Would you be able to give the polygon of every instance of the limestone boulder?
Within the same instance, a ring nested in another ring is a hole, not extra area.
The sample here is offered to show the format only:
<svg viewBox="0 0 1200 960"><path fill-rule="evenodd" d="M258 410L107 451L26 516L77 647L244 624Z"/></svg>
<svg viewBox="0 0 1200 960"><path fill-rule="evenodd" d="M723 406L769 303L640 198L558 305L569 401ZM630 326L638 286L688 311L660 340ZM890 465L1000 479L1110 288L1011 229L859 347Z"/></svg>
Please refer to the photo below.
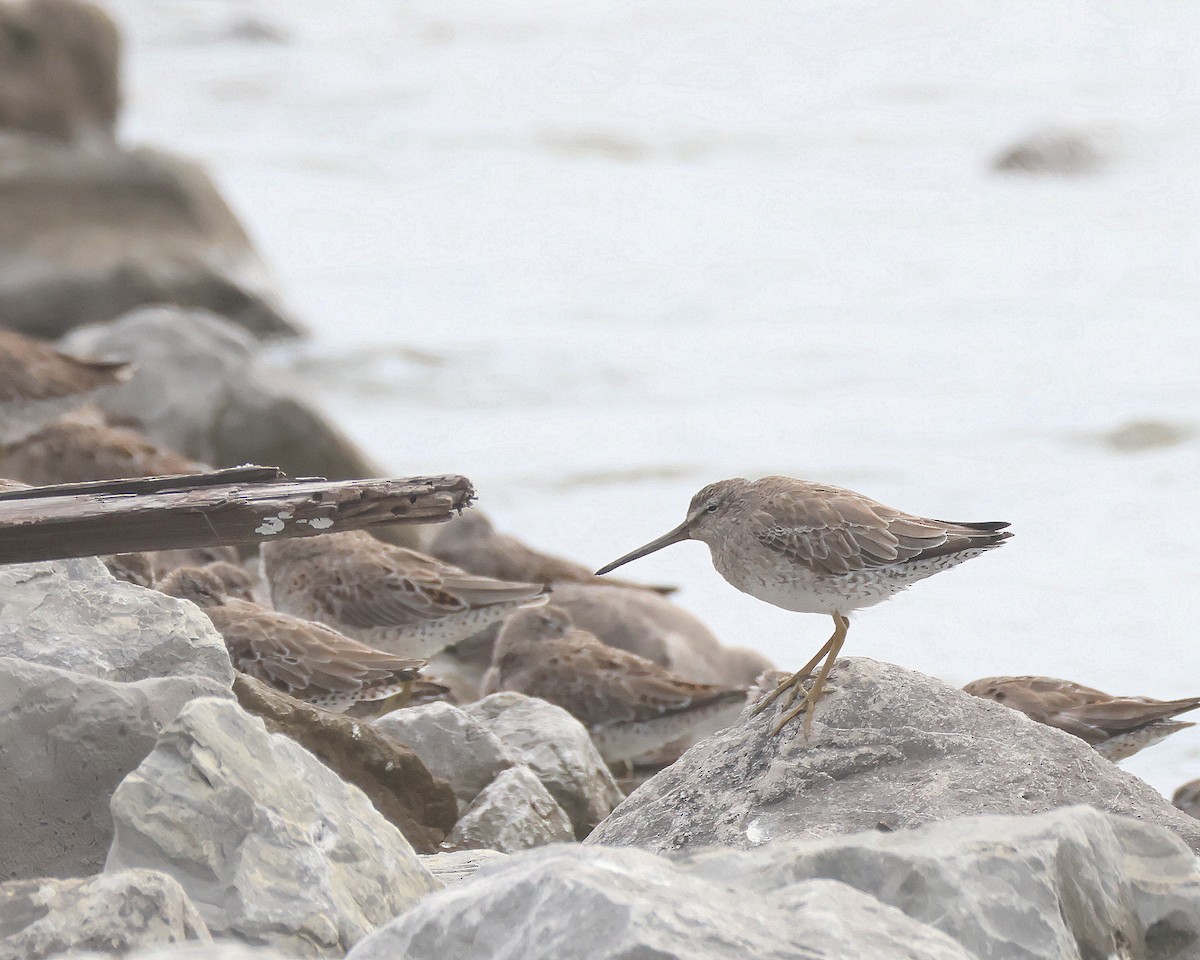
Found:
<svg viewBox="0 0 1200 960"><path fill-rule="evenodd" d="M513 756L497 736L478 718L460 708L441 702L395 711L375 721L373 726L387 738L408 747L420 757L430 772L446 781L454 791L461 808L465 808L503 771L514 765Z"/></svg>
<svg viewBox="0 0 1200 960"><path fill-rule="evenodd" d="M672 960L972 960L972 955L945 935L844 884L824 880L790 885L775 895L750 898L746 890L678 869L662 858L639 851L571 846L550 846L517 855L433 895L361 942L347 960L520 960L627 960L638 957Z"/></svg>
<svg viewBox="0 0 1200 960"><path fill-rule="evenodd" d="M481 722L503 743L514 760L529 767L571 819L577 839L584 837L621 802L623 795L592 742L585 727L565 710L541 700L510 692L491 695L464 708L467 713Z"/></svg>
<svg viewBox="0 0 1200 960"><path fill-rule="evenodd" d="M160 677L128 682L106 680L14 658L0 658L0 879L82 876L102 869L113 832L108 801L121 780L151 752L161 729L193 698L225 692L212 680L196 677Z"/></svg>
<svg viewBox="0 0 1200 960"><path fill-rule="evenodd" d="M174 878L154 871L134 870L82 878L60 879L43 878L15 881L0 885L0 960L40 960L71 951L90 951L106 954L122 954L139 948L178 943L196 942L211 946L211 937L198 913Z"/></svg>
<svg viewBox="0 0 1200 960"><path fill-rule="evenodd" d="M268 730L286 736L302 746L348 783L360 788L378 811L401 832L418 853L434 853L457 819L457 801L449 785L434 776L417 752L379 733L370 723L297 701L250 677L239 674L234 683L234 692L243 708L263 720Z"/></svg>
<svg viewBox="0 0 1200 960"><path fill-rule="evenodd" d="M105 869L155 868L178 878L214 935L231 936L300 957L341 955L379 925L405 911L438 886L401 833L376 810L359 788L349 785L288 737L268 733L264 724L230 701L208 698L192 701L163 731L153 752L120 784L110 804L116 831Z"/></svg>
<svg viewBox="0 0 1200 960"><path fill-rule="evenodd" d="M177 944L145 948L123 955L123 960L297 960L296 955L288 955L269 948L252 946L232 941L226 941L202 945L184 944Z"/></svg>
<svg viewBox="0 0 1200 960"><path fill-rule="evenodd" d="M345 479L380 475L379 469L332 424L292 395L260 361L259 345L249 332L211 310L156 305L135 310L110 322L91 325L75 330L60 343L64 349L88 355L122 357L137 364L130 380L103 391L96 402L113 422L134 424L155 442L219 467L252 462L281 467L291 475Z"/></svg>
<svg viewBox="0 0 1200 960"><path fill-rule="evenodd" d="M486 865L507 859L507 855L495 850L479 849L475 850L447 851L421 857L421 862L437 880L446 885L460 882L472 876Z"/></svg>
<svg viewBox="0 0 1200 960"><path fill-rule="evenodd" d="M968 815L1038 813L1082 803L1170 828L1194 850L1200 850L1200 823L1175 809L1151 787L1107 761L1081 740L1034 722L1017 711L973 697L938 680L888 664L848 657L837 662L806 741L798 720L773 737L776 708L753 718L747 710L736 723L691 748L682 758L638 788L588 838L587 843L638 846L655 851L686 850L709 845L748 848L773 840L828 837L869 829L901 829Z"/></svg>
<svg viewBox="0 0 1200 960"><path fill-rule="evenodd" d="M121 103L119 68L121 38L113 21L98 6L76 0L31 0L0 5L0 129L25 132L66 141L112 140Z"/></svg>
<svg viewBox="0 0 1200 960"><path fill-rule="evenodd" d="M300 328L285 313L271 279L244 230L205 172L196 164L151 149L127 149L97 141L86 151L42 137L13 134L0 139L0 314L6 326L31 335L52 338L83 324L107 321L143 304L170 303L217 312L258 337L295 336Z"/></svg>
<svg viewBox="0 0 1200 960"><path fill-rule="evenodd" d="M0 656L22 659L108 680L130 682L154 677L183 676L210 680L213 693L220 687L227 691L233 682L233 671L223 640L204 613L192 604L114 578L98 558L79 559L0 566Z"/></svg>
<svg viewBox="0 0 1200 960"><path fill-rule="evenodd" d="M502 771L475 799L463 813L445 841L445 846L450 850L483 849L509 853L557 842L569 842L575 839L573 827L569 818L538 778L527 766L519 765Z"/></svg>
<svg viewBox="0 0 1200 960"><path fill-rule="evenodd" d="M691 873L729 882L766 897L795 882L822 878L845 883L948 935L972 954L1026 960L1059 960L1120 955L1122 948L1135 947L1129 955L1140 956L1146 929L1137 913L1132 882L1125 869L1127 854L1112 817L1088 807L1074 807L1029 817L966 817L899 832L867 832L813 842L791 841L768 844L752 851L716 851L697 855L690 863ZM1166 838L1169 859L1187 846L1160 827L1143 851ZM1200 874L1193 865L1188 875L1193 882ZM1155 861L1163 860L1162 851L1152 851Z"/></svg>

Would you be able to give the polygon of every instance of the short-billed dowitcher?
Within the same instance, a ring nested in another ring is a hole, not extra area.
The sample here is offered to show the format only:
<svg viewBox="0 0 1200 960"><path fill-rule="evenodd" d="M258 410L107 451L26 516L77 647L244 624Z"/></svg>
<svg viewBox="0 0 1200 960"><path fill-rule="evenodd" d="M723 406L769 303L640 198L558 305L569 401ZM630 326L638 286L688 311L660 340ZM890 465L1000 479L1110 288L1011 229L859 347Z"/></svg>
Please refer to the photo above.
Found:
<svg viewBox="0 0 1200 960"><path fill-rule="evenodd" d="M600 575L676 542L692 539L708 544L716 570L735 588L788 611L829 614L835 622L835 631L813 659L759 703L758 713L788 689L794 699L802 682L820 665L815 681L800 703L782 716L773 729L776 733L801 712L806 713L802 730L807 737L815 705L847 634L849 613L882 602L912 584L958 564L1002 543L1008 536L1005 522L963 523L936 520L905 513L847 489L783 476L769 476L755 481L735 477L708 485L693 497L683 524L597 571Z"/></svg>
<svg viewBox="0 0 1200 960"><path fill-rule="evenodd" d="M1190 722L1173 720L1177 715L1200 708L1200 697L1166 701L1143 697L1114 696L1074 682L1041 676L983 678L967 684L962 689L978 697L995 701L1020 711L1035 721L1060 729L1089 743L1103 756L1114 762L1124 759L1178 731L1196 725Z"/></svg>
<svg viewBox="0 0 1200 960"><path fill-rule="evenodd" d="M510 582L474 575L414 551L386 544L362 531L349 531L310 538L284 539L263 543L260 550L264 575L274 607L284 612L325 623L363 643L404 656L430 657L449 645L463 640L522 606L545 601L546 588L540 584Z"/></svg>
<svg viewBox="0 0 1200 960"><path fill-rule="evenodd" d="M746 702L746 689L691 682L644 658L606 645L587 632L575 628L566 610L550 605L516 612L502 626L494 650L488 690L511 690L543 699L568 711L587 727L601 755L610 763L629 761L683 737L699 725L723 717L730 723Z"/></svg>
<svg viewBox="0 0 1200 960"><path fill-rule="evenodd" d="M403 658L369 647L322 624L274 611L226 594L226 584L216 572L201 568L178 568L156 586L160 591L193 602L205 612L224 639L234 668L299 700L339 712L359 702L384 700L407 692L418 678L425 660Z"/></svg>

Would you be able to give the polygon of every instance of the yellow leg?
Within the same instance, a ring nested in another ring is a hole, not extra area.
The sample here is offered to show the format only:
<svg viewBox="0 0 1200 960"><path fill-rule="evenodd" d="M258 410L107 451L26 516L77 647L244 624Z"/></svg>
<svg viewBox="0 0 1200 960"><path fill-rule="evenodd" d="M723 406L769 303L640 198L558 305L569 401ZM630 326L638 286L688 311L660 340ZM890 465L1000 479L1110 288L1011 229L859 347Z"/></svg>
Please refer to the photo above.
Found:
<svg viewBox="0 0 1200 960"><path fill-rule="evenodd" d="M752 714L756 716L762 712L781 695L786 691L792 691L789 703L795 699L796 691L801 683L808 678L820 662L824 659L831 649L837 636L841 625L835 616L835 632L807 664L791 676L783 681L770 693L759 702Z"/></svg>
<svg viewBox="0 0 1200 960"><path fill-rule="evenodd" d="M829 649L817 677L812 686L798 705L786 713L774 726L772 733L777 734L793 719L801 713L805 713L802 731L806 740L809 735L815 705L821 694L827 677L844 643L848 630L848 619L840 614L835 614L834 618L836 626L834 634L827 645Z"/></svg>

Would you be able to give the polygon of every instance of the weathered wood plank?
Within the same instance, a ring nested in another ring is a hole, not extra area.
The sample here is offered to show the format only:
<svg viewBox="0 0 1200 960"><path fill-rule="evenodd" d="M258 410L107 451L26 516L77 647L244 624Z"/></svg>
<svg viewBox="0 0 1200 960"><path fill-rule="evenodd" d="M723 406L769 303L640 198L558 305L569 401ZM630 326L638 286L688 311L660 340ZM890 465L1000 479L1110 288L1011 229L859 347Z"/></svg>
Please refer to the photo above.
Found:
<svg viewBox="0 0 1200 960"><path fill-rule="evenodd" d="M35 488L0 492L0 564L116 553L255 543L267 538L310 536L389 523L433 523L445 521L470 504L475 495L469 480L458 475L345 481L280 480L274 468L236 468L240 482L229 482L230 470L193 476L71 485L72 492Z"/></svg>

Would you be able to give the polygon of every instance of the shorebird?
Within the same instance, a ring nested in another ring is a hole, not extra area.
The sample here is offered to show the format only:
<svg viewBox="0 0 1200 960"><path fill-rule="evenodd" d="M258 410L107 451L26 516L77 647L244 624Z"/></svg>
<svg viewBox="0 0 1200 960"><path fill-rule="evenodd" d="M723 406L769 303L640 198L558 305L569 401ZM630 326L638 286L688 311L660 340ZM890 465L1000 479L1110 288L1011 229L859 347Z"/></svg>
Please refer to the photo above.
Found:
<svg viewBox="0 0 1200 960"><path fill-rule="evenodd" d="M598 570L598 576L672 544L693 538L709 546L715 568L735 588L788 611L829 614L835 622L834 633L808 664L784 681L757 705L756 714L789 689L793 701L803 681L820 665L814 684L795 707L778 719L773 734L804 712L803 733L808 737L814 708L846 636L851 612L882 602L916 582L994 548L1010 537L1004 522L963 523L935 520L906 513L844 488L780 476L753 480L734 478L707 485L692 498L685 521L667 533Z"/></svg>
<svg viewBox="0 0 1200 960"><path fill-rule="evenodd" d="M746 703L746 689L687 681L645 658L605 645L589 633L575 628L567 611L551 605L516 612L502 626L493 653L493 666L487 689L516 691L561 706L585 725L603 758L610 763L630 761L685 736L700 725L727 717L730 722Z"/></svg>
<svg viewBox="0 0 1200 960"><path fill-rule="evenodd" d="M264 542L260 549L264 575L273 605L279 610L327 624L364 643L405 656L430 657L447 646L467 638L526 604L545 602L546 588L540 584L501 581L472 574L411 550L383 543L362 530Z"/></svg>
<svg viewBox="0 0 1200 960"><path fill-rule="evenodd" d="M375 649L343 635L325 625L263 608L255 603L226 595L224 581L213 571L200 568L180 568L155 586L163 593L193 602L205 612L223 637L234 668L299 700L339 712L359 702L384 700L407 692L419 678L425 660L403 658Z"/></svg>
<svg viewBox="0 0 1200 960"><path fill-rule="evenodd" d="M1143 697L1114 696L1074 682L1041 676L987 677L964 685L965 691L978 697L995 701L1022 712L1033 720L1060 729L1089 743L1103 756L1114 762L1122 760L1178 731L1196 725L1190 722L1173 720L1176 716L1200 707L1200 697L1166 701Z"/></svg>
<svg viewBox="0 0 1200 960"><path fill-rule="evenodd" d="M181 596L179 591L189 589L188 584L202 583L211 591L216 590L224 597L250 602L254 601L251 577L241 566L222 560L215 560L202 565L177 567L169 570L158 579L155 589L173 596Z"/></svg>
<svg viewBox="0 0 1200 960"><path fill-rule="evenodd" d="M475 574L504 580L542 583L548 585L565 583L604 584L585 565L533 549L514 536L497 533L489 519L477 509L472 509L442 525L429 546L430 555ZM675 587L644 585L615 580L620 585L661 594L674 593Z"/></svg>
<svg viewBox="0 0 1200 960"><path fill-rule="evenodd" d="M172 451L155 445L138 433L128 429L110 426L94 411L86 410L68 414L0 450L0 474L17 478L35 485L65 483L203 472L212 468Z"/></svg>
<svg viewBox="0 0 1200 960"><path fill-rule="evenodd" d="M0 443L10 443L34 431L44 424L86 403L98 389L128 380L133 370L131 363L83 359L61 353L48 343L0 329Z"/></svg>

